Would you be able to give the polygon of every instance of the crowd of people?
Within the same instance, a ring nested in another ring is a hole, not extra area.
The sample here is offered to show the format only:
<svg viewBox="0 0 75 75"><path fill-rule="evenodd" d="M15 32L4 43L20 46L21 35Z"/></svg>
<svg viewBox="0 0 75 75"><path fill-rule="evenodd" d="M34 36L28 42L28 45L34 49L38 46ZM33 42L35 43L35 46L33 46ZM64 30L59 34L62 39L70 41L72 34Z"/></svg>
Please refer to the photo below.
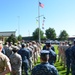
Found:
<svg viewBox="0 0 75 75"><path fill-rule="evenodd" d="M75 75L75 38L74 41L72 43L66 42L60 42L59 46L58 47L58 53L59 51L58 56L58 63L60 60L62 66L63 63L64 64L63 67L63 69L67 68L66 75L70 75L69 74L71 70L71 74L74 75Z"/></svg>
<svg viewBox="0 0 75 75"><path fill-rule="evenodd" d="M45 44L42 49L42 44L38 44L40 43L34 41L25 43L24 41L22 42L14 43L14 46L12 42L8 43L10 42L6 42L3 46L2 41L0 41L0 75L7 75L5 74L10 73L10 75L23 75L21 74L28 75L59 75L58 72L58 71L54 65L54 62L55 64L57 57L57 53L56 55L55 50L54 45L53 47L50 40L47 40L45 43ZM71 68L72 74L73 75L75 75L75 41L74 39L74 43L73 45L69 44L66 42L60 42L60 44L58 46L58 62L61 61L61 65L64 64L63 68L65 69L66 66L67 68L67 70L66 75L70 75L69 74ZM37 65L38 59L39 56L40 58L40 64Z"/></svg>
<svg viewBox="0 0 75 75"><path fill-rule="evenodd" d="M21 42L15 43L14 46L12 42L8 43L7 41L5 44L6 45L2 45L2 41L0 45L2 46L1 52L2 53L10 60L9 63L10 61L12 72L11 70L11 75L22 75L22 72L26 74L24 75L30 75L28 73L29 69L31 71L34 65L36 65L36 64L38 60L38 56L41 49L41 45L40 44L35 42L36 41L33 41L31 42L26 43L24 42L19 43Z"/></svg>

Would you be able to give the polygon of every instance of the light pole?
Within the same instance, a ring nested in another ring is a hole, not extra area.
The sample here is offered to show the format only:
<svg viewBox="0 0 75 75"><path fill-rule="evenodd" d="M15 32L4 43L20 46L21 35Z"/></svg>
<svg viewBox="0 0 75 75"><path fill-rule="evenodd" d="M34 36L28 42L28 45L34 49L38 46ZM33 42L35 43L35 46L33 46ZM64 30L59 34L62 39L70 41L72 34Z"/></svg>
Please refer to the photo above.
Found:
<svg viewBox="0 0 75 75"><path fill-rule="evenodd" d="M20 16L18 16L18 35L20 35Z"/></svg>
<svg viewBox="0 0 75 75"><path fill-rule="evenodd" d="M38 15L39 16L35 18L37 19L38 18L38 22L39 30L39 38L38 36L39 40L39 44L41 42L40 31L40 17L45 16L43 15L39 15L39 12Z"/></svg>

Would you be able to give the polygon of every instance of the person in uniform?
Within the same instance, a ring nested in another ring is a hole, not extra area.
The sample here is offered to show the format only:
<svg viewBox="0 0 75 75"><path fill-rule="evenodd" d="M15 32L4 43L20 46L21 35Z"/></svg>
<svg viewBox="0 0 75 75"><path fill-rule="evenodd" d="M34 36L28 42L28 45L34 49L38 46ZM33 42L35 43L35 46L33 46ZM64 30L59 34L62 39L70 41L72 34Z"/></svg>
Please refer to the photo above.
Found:
<svg viewBox="0 0 75 75"><path fill-rule="evenodd" d="M69 75L71 66L71 44L69 44L69 48L65 50L66 61L67 69L66 75Z"/></svg>
<svg viewBox="0 0 75 75"><path fill-rule="evenodd" d="M33 61L35 65L36 65L36 64L38 61L38 48L36 42L37 41L32 41L33 49L34 47L33 57Z"/></svg>
<svg viewBox="0 0 75 75"><path fill-rule="evenodd" d="M46 42L44 46L43 45L43 50L46 50L47 46L46 48L46 44L49 43L47 42L51 40L48 40L50 39L46 40ZM55 50L54 46L52 46L51 44L51 48L54 52Z"/></svg>
<svg viewBox="0 0 75 75"><path fill-rule="evenodd" d="M74 44L71 49L71 67L72 75L75 75L75 38L74 40Z"/></svg>
<svg viewBox="0 0 75 75"><path fill-rule="evenodd" d="M33 52L29 55L31 55L30 59L31 63L31 70L34 65L34 59L33 61L34 57L34 47L32 46L32 42L29 42L29 47L32 51Z"/></svg>
<svg viewBox="0 0 75 75"><path fill-rule="evenodd" d="M57 56L55 52L51 49L51 41L49 40L47 41L46 42L46 50L50 51L49 52L49 58L48 62L52 65L54 65L54 64L56 61L56 56Z"/></svg>
<svg viewBox="0 0 75 75"><path fill-rule="evenodd" d="M0 44L0 75L4 75L10 72L11 72L11 66L9 58L1 52L3 47L1 43Z"/></svg>
<svg viewBox="0 0 75 75"><path fill-rule="evenodd" d="M66 67L66 58L65 53L66 49L68 49L69 48L68 43L66 40L64 43L63 41L62 50L62 58L63 62L64 66L63 64L63 69L67 68Z"/></svg>
<svg viewBox="0 0 75 75"><path fill-rule="evenodd" d="M41 50L40 55L40 59L41 63L40 64L35 66L32 70L31 75L58 75L58 71L57 70L54 66L49 64L48 59L49 61L49 51L45 50Z"/></svg>
<svg viewBox="0 0 75 75"><path fill-rule="evenodd" d="M14 54L11 54L9 58L10 58L11 65L12 69L11 75L22 75L21 72L22 63L22 59L20 55L17 53L19 49L17 46L14 46L13 51L12 49L13 53Z"/></svg>
<svg viewBox="0 0 75 75"><path fill-rule="evenodd" d="M29 63L30 57L30 53L28 49L27 51L26 44L23 43L22 46L22 48L17 52L21 55L22 59L22 70L24 70L25 75L28 75Z"/></svg>
<svg viewBox="0 0 75 75"><path fill-rule="evenodd" d="M12 53L12 48L13 50L12 46L13 48L12 42L10 43L9 44L4 46L5 51L5 55L9 58Z"/></svg>
<svg viewBox="0 0 75 75"><path fill-rule="evenodd" d="M3 47L3 52L6 56L6 50L8 50L8 46L9 48L8 43L9 42L5 42L4 46Z"/></svg>
<svg viewBox="0 0 75 75"><path fill-rule="evenodd" d="M57 48L58 52L58 63L62 57L62 42L60 42ZM62 65L62 61L61 59L61 63Z"/></svg>
<svg viewBox="0 0 75 75"><path fill-rule="evenodd" d="M27 43L26 46L27 49L30 53L30 58L29 62L30 72L32 69L33 64L32 61L32 50L29 46L29 43Z"/></svg>

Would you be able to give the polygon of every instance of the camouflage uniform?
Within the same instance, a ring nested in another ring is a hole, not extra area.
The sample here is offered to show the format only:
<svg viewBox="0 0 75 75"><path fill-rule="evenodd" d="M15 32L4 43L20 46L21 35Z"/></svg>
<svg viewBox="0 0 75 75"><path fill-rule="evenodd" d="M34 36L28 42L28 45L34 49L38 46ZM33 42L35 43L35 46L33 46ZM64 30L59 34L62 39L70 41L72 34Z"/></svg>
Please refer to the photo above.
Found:
<svg viewBox="0 0 75 75"><path fill-rule="evenodd" d="M41 63L41 64L36 66L36 67L33 68L32 73L31 75L58 75L58 72L55 67L51 65L47 62L45 63Z"/></svg>
<svg viewBox="0 0 75 75"><path fill-rule="evenodd" d="M32 59L32 50L29 46L29 44L28 42L26 47L30 54L29 64L30 70L31 72L33 64Z"/></svg>
<svg viewBox="0 0 75 75"><path fill-rule="evenodd" d="M71 67L72 75L75 75L75 44L74 45L71 50ZM73 42L75 43L75 41Z"/></svg>
<svg viewBox="0 0 75 75"><path fill-rule="evenodd" d="M11 65L12 69L11 75L22 75L21 72L22 62L22 58L21 57L17 52L17 50L15 53L11 54L9 58L10 58ZM14 49L13 48L13 50L14 50Z"/></svg>
<svg viewBox="0 0 75 75"><path fill-rule="evenodd" d="M1 73L5 71L6 70L6 66L10 66L6 63L9 63L10 64L8 57L2 53L0 53L0 74L1 75Z"/></svg>
<svg viewBox="0 0 75 75"><path fill-rule="evenodd" d="M54 64L56 60L56 53L51 49L52 45L51 47L51 41L49 40L45 42L47 43L44 44L46 44L43 49L46 50L50 51L49 52L49 58L48 62L52 65L54 65Z"/></svg>
<svg viewBox="0 0 75 75"><path fill-rule="evenodd" d="M12 53L12 47L10 46L6 48L5 49L5 54L7 57L11 57L10 56Z"/></svg>
<svg viewBox="0 0 75 75"><path fill-rule="evenodd" d="M61 58L62 50L62 44L61 42L58 46L58 63Z"/></svg>
<svg viewBox="0 0 75 75"><path fill-rule="evenodd" d="M38 65L33 68L32 71L31 75L58 75L58 71L57 70L54 66L49 64L48 61L49 55L49 51L45 50L41 50L40 59L42 60L41 64Z"/></svg>
<svg viewBox="0 0 75 75"><path fill-rule="evenodd" d="M69 48L65 51L66 60L67 70L66 75L69 75L71 66L71 44L69 44Z"/></svg>
<svg viewBox="0 0 75 75"><path fill-rule="evenodd" d="M51 49L47 50L49 51L49 58L48 62L52 65L54 65L54 64L56 61L56 53Z"/></svg>
<svg viewBox="0 0 75 75"><path fill-rule="evenodd" d="M34 64L36 64L38 60L38 49L35 41L31 42L33 43L33 49L34 47L33 54L33 60Z"/></svg>
<svg viewBox="0 0 75 75"><path fill-rule="evenodd" d="M17 52L21 55L22 59L22 70L24 70L25 75L28 75L29 64L30 54L29 50L26 50L28 49L24 47L26 47L25 44L22 44L22 48Z"/></svg>
<svg viewBox="0 0 75 75"><path fill-rule="evenodd" d="M62 56L63 58L62 59L64 64L63 68L64 67L65 70L66 63L66 59L65 52L69 47L68 45L63 45L62 48Z"/></svg>

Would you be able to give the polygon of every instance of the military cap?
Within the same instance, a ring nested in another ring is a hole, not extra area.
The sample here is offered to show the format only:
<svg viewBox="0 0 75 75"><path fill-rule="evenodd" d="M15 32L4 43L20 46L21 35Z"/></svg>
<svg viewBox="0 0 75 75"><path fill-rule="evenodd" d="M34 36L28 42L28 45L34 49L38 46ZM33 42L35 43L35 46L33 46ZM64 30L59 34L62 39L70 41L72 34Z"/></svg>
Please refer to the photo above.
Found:
<svg viewBox="0 0 75 75"><path fill-rule="evenodd" d="M75 38L73 41L75 42Z"/></svg>
<svg viewBox="0 0 75 75"><path fill-rule="evenodd" d="M50 40L46 40L45 44L51 44L51 41Z"/></svg>
<svg viewBox="0 0 75 75"><path fill-rule="evenodd" d="M45 56L49 55L49 51L45 50L41 50L40 55L40 56L47 57Z"/></svg>
<svg viewBox="0 0 75 75"><path fill-rule="evenodd" d="M18 44L20 44L20 41L18 41Z"/></svg>
<svg viewBox="0 0 75 75"><path fill-rule="evenodd" d="M32 41L33 44L36 44L36 41Z"/></svg>
<svg viewBox="0 0 75 75"><path fill-rule="evenodd" d="M75 45L75 39L73 40L74 42Z"/></svg>
<svg viewBox="0 0 75 75"><path fill-rule="evenodd" d="M26 47L26 44L24 43L22 43L22 47Z"/></svg>
<svg viewBox="0 0 75 75"><path fill-rule="evenodd" d="M14 43L15 46L17 46L17 43Z"/></svg>
<svg viewBox="0 0 75 75"><path fill-rule="evenodd" d="M73 40L74 42L75 40L75 39Z"/></svg>
<svg viewBox="0 0 75 75"><path fill-rule="evenodd" d="M69 43L69 47L70 46L73 44Z"/></svg>
<svg viewBox="0 0 75 75"><path fill-rule="evenodd" d="M13 46L13 50L19 50L19 48L17 46Z"/></svg>

